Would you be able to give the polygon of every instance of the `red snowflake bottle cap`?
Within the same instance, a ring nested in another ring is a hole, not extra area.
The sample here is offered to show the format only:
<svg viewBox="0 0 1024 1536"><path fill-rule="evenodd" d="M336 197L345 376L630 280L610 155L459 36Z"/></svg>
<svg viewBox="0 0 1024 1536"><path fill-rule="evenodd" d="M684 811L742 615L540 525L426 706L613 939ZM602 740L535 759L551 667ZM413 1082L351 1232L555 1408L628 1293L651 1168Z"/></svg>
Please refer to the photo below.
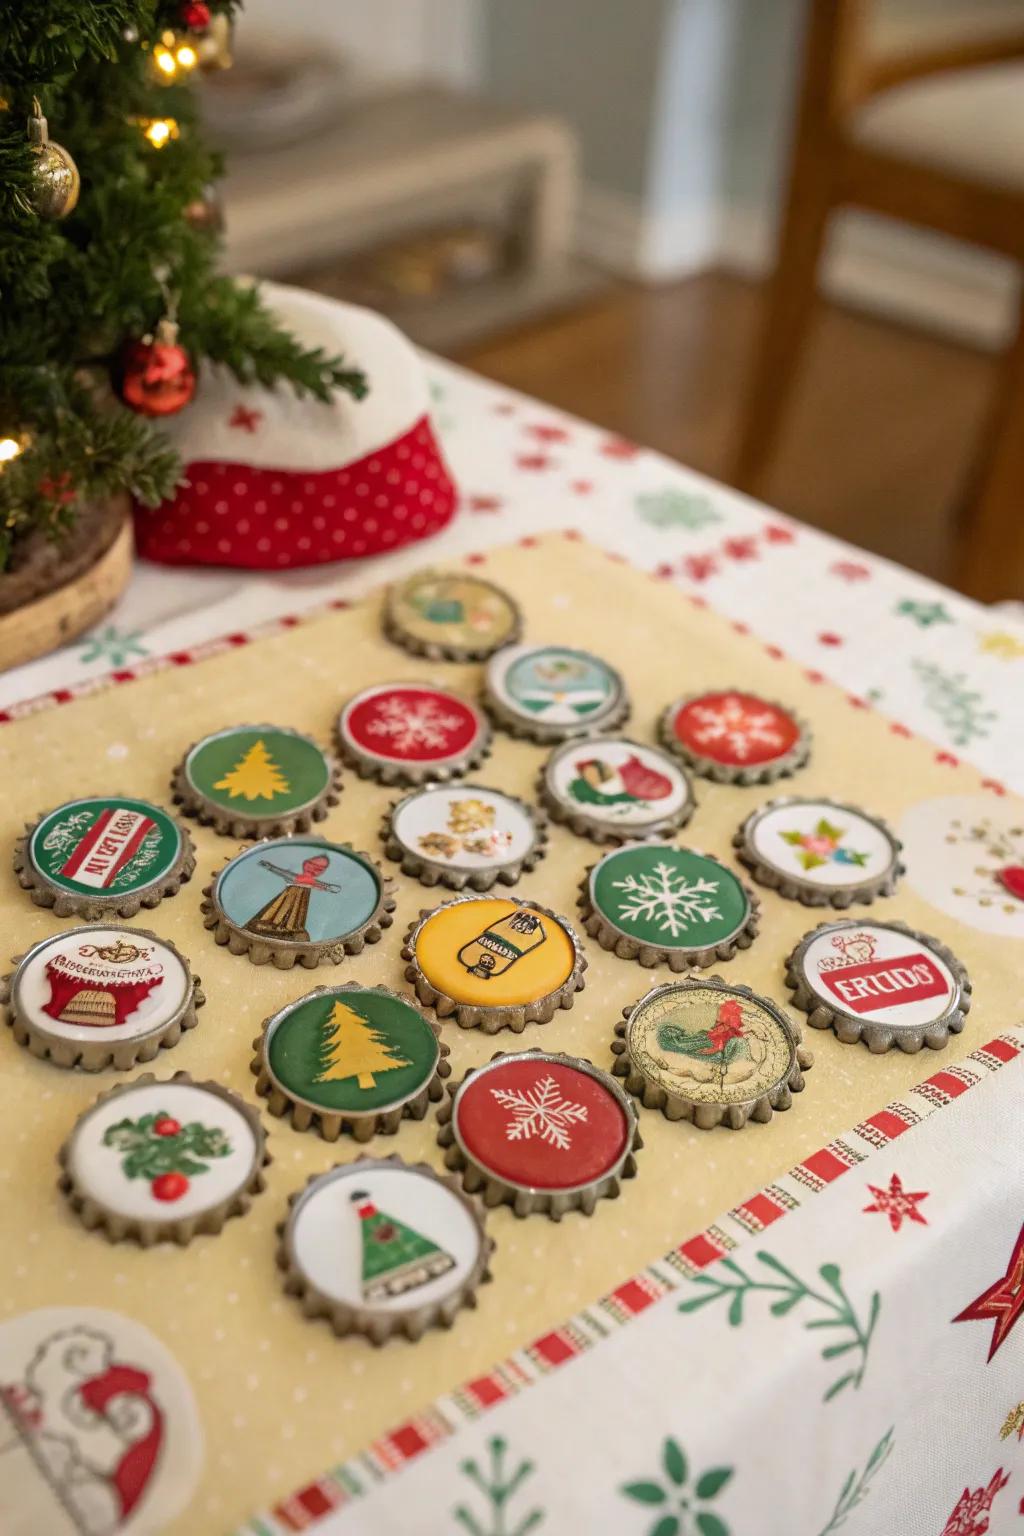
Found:
<svg viewBox="0 0 1024 1536"><path fill-rule="evenodd" d="M70 801L41 816L15 844L14 873L37 905L49 907L60 917L75 915L88 920L134 917L142 907L153 908L166 896L174 895L195 871L195 850L187 831L173 815L148 801L117 795L86 797Z"/></svg>
<svg viewBox="0 0 1024 1536"><path fill-rule="evenodd" d="M435 660L469 661L482 660L519 638L522 625L521 613L515 601L499 587L468 572L448 572L425 569L390 587L385 600L384 629L389 638L411 653Z"/></svg>
<svg viewBox="0 0 1024 1536"><path fill-rule="evenodd" d="M803 937L786 961L787 983L793 992L793 1003L808 1015L808 1022L815 1028L832 1028L844 1044L864 1040L872 1052L883 1052L895 1047L914 1053L925 1045L938 1050L948 1043L949 1034L962 1030L971 1001L971 985L966 969L947 946L901 922L875 923L845 919L820 925Z"/></svg>
<svg viewBox="0 0 1024 1536"><path fill-rule="evenodd" d="M386 784L417 784L452 779L479 765L490 752L492 730L478 707L452 691L417 682L379 684L364 690L348 701L337 719L336 732L340 753L360 774Z"/></svg>
<svg viewBox="0 0 1024 1536"><path fill-rule="evenodd" d="M668 706L660 719L661 742L702 776L721 783L749 784L768 783L792 774L804 766L810 757L811 737L810 727L785 705L741 690L711 690L684 696Z"/></svg>
<svg viewBox="0 0 1024 1536"><path fill-rule="evenodd" d="M884 821L844 802L810 797L783 797L767 803L749 815L733 838L738 857L760 883L806 905L844 908L855 902L871 902L878 896L892 894L904 869L899 860L901 845Z"/></svg>
<svg viewBox="0 0 1024 1536"><path fill-rule="evenodd" d="M62 1190L87 1229L100 1229L112 1242L131 1238L146 1247L164 1239L186 1244L198 1233L218 1233L228 1218L247 1212L254 1194L264 1189L264 1168L269 1161L264 1128L255 1110L217 1082L194 1082L187 1072L162 1081L150 1073L103 1093L79 1119L59 1154Z"/></svg>
<svg viewBox="0 0 1024 1536"><path fill-rule="evenodd" d="M95 1071L111 1067L122 1071L155 1058L160 1049L175 1046L184 1032L197 1024L196 1011L205 998L185 958L171 942L143 929L114 925L76 927L38 942L25 956L15 958L16 971L0 981L0 999L8 1003L7 1018L17 1042L37 1057L51 1059L57 1066Z"/></svg>
<svg viewBox="0 0 1024 1536"><path fill-rule="evenodd" d="M382 835L388 857L401 863L403 873L416 877L426 886L441 884L456 890L488 891L495 883L513 884L523 872L532 869L547 851L547 820L537 809L507 792L462 782L456 786L429 786L415 790L394 804L383 822Z"/></svg>
<svg viewBox="0 0 1024 1536"><path fill-rule="evenodd" d="M539 795L553 819L598 843L662 836L687 824L696 808L692 787L685 771L661 750L621 737L595 737L571 741L556 748L540 773Z"/></svg>
<svg viewBox="0 0 1024 1536"><path fill-rule="evenodd" d="M397 1334L416 1341L430 1327L450 1327L461 1308L475 1306L478 1286L490 1279L489 1263L495 1244L486 1234L483 1216L476 1203L462 1193L455 1178L440 1176L425 1163L409 1164L393 1155L384 1159L363 1157L314 1176L290 1198L287 1220L279 1228L278 1266L284 1273L286 1291L300 1300L305 1317L326 1319L337 1335L360 1334L377 1346Z"/></svg>
<svg viewBox="0 0 1024 1536"><path fill-rule="evenodd" d="M205 892L201 908L206 927L213 930L215 940L235 954L246 954L255 965L270 962L284 970L298 963L311 968L322 963L340 963L346 956L360 953L367 943L376 943L393 921L395 885L369 856L345 845L313 837L287 837L250 846L231 858Z"/></svg>
<svg viewBox="0 0 1024 1536"><path fill-rule="evenodd" d="M193 744L175 770L172 783L174 799L185 811L221 834L236 837L271 837L309 831L340 799L340 769L334 758L308 736L292 729L267 724L233 726L213 733Z"/></svg>
<svg viewBox="0 0 1024 1536"><path fill-rule="evenodd" d="M768 1121L775 1110L789 1109L794 1093L804 1089L803 1073L813 1064L813 1057L800 1042L799 1027L771 1001L742 986L728 984L721 977L693 978L656 987L623 1011L623 1022L616 1026L614 1074L626 1078L626 1086L647 1107L660 1109L669 1120L690 1120L698 1129L710 1129L722 1123L733 1129L741 1129L749 1119Z"/></svg>
<svg viewBox="0 0 1024 1536"><path fill-rule="evenodd" d="M528 1022L548 1023L558 1008L572 1008L575 993L584 987L583 973L587 963L578 937L566 919L532 901L483 896L461 896L421 915L410 927L402 954L409 963L406 973L420 1001L434 1008L440 1018L453 1017L462 1028L479 1027L489 1034L506 1027L520 1033Z"/></svg>
<svg viewBox="0 0 1024 1536"><path fill-rule="evenodd" d="M462 1173L463 1187L472 1194L482 1193L486 1206L509 1203L518 1217L541 1211L556 1221L570 1209L592 1214L599 1199L620 1194L621 1180L636 1174L635 1151L642 1145L634 1106L614 1080L584 1059L534 1050L514 1055L500 1053L480 1069L471 1069L458 1085L449 1086L451 1101L439 1110L439 1144L446 1148L445 1165Z"/></svg>
<svg viewBox="0 0 1024 1536"><path fill-rule="evenodd" d="M521 645L504 647L489 662L485 671L484 704L495 720L509 734L542 743L553 743L620 726L628 718L631 705L623 677L601 658L585 650L559 645Z"/></svg>
<svg viewBox="0 0 1024 1536"><path fill-rule="evenodd" d="M252 1065L258 1093L266 1097L272 1115L289 1115L295 1130L317 1129L326 1141L335 1141L343 1130L364 1142L377 1133L395 1133L404 1117L423 1119L430 1103L442 1098L442 1079L450 1074L449 1047L439 1041L439 1027L426 1019L410 1000L384 987L367 988L350 981L312 991L265 1020Z"/></svg>

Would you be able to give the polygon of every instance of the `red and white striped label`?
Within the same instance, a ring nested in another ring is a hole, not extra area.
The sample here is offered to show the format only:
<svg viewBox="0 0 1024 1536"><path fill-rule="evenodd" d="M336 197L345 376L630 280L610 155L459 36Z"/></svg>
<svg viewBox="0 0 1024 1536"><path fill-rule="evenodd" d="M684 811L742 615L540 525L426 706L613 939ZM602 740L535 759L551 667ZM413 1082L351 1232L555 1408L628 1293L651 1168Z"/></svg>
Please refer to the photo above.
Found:
<svg viewBox="0 0 1024 1536"><path fill-rule="evenodd" d="M61 869L63 875L81 885L96 889L108 887L119 872L135 854L148 833L156 828L156 823L142 813L122 808L104 810L76 847Z"/></svg>

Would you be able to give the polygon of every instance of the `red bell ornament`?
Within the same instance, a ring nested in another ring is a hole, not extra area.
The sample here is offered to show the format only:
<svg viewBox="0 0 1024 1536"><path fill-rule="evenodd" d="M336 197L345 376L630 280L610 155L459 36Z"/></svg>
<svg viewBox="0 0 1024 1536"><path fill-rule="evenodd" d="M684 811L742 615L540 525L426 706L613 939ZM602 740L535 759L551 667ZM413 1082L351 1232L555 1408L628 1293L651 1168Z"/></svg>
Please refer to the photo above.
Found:
<svg viewBox="0 0 1024 1536"><path fill-rule="evenodd" d="M177 341L177 325L172 321L164 318L158 325L155 337L144 338L130 345L124 355L121 397L132 410L147 416L162 416L174 414L183 409L192 399L196 389L196 376L186 351Z"/></svg>
<svg viewBox="0 0 1024 1536"><path fill-rule="evenodd" d="M203 32L209 27L211 19L211 12L209 6L201 0L187 0L180 10L181 23L189 30L197 32Z"/></svg>

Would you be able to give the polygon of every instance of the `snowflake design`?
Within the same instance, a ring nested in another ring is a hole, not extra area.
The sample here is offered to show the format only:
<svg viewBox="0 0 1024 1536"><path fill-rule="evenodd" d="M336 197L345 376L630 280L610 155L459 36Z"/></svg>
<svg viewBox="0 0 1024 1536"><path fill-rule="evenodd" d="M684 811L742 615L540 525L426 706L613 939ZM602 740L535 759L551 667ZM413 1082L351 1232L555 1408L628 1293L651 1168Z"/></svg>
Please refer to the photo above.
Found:
<svg viewBox="0 0 1024 1536"><path fill-rule="evenodd" d="M453 712L447 712L435 700L427 698L411 703L395 697L385 697L377 704L375 717L365 727L370 735L386 738L389 746L399 753L417 750L442 751L447 748L450 733L457 731L463 724L461 717Z"/></svg>
<svg viewBox="0 0 1024 1536"><path fill-rule="evenodd" d="M904 1190L899 1174L893 1173L887 1189L868 1184L867 1188L874 1198L872 1203L862 1209L867 1213L882 1213L887 1215L893 1232L899 1232L905 1219L918 1224L927 1225L926 1219L917 1208L920 1202L928 1197L928 1192L913 1192Z"/></svg>
<svg viewBox="0 0 1024 1536"><path fill-rule="evenodd" d="M944 1529L941 1536L984 1536L990 1529L989 1515L996 1496L1009 1483L1009 1476L999 1467L987 1486L973 1491L965 1488Z"/></svg>
<svg viewBox="0 0 1024 1536"><path fill-rule="evenodd" d="M776 715L773 711L749 706L736 696L727 696L717 701L694 705L690 712L696 723L692 736L698 745L723 747L741 761L760 748L780 751L786 742Z"/></svg>
<svg viewBox="0 0 1024 1536"><path fill-rule="evenodd" d="M649 921L674 938L686 933L690 926L702 920L705 924L721 919L721 912L712 899L718 891L719 882L701 877L692 883L668 863L660 861L651 873L637 876L630 874L612 884L614 888L624 893L616 914L623 921Z"/></svg>
<svg viewBox="0 0 1024 1536"><path fill-rule="evenodd" d="M512 1112L504 1130L508 1141L528 1141L537 1137L560 1151L571 1148L571 1127L587 1121L587 1107L563 1097L553 1076L549 1075L537 1080L529 1090L491 1089L492 1096L505 1108Z"/></svg>
<svg viewBox="0 0 1024 1536"><path fill-rule="evenodd" d="M134 656L143 657L149 654L147 647L140 642L140 631L120 631L112 624L93 632L88 638L88 643L79 654L81 664L90 664L105 660L112 667L121 667Z"/></svg>
<svg viewBox="0 0 1024 1536"><path fill-rule="evenodd" d="M676 527L696 530L721 521L721 514L714 509L708 497L672 487L642 493L635 498L635 507L639 516L652 526L661 529Z"/></svg>

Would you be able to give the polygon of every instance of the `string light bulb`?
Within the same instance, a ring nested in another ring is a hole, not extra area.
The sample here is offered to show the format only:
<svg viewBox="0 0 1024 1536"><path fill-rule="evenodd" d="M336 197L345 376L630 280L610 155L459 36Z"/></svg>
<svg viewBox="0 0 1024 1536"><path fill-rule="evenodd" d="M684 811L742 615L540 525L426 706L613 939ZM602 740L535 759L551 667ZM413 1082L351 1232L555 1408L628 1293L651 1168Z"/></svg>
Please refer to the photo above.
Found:
<svg viewBox="0 0 1024 1536"><path fill-rule="evenodd" d="M7 463L21 455L27 445L27 437L2 436L0 440L0 465Z"/></svg>
<svg viewBox="0 0 1024 1536"><path fill-rule="evenodd" d="M172 81L181 73L188 74L200 63L198 51L191 41L168 30L161 35L161 39L153 48L153 64L159 78L168 83Z"/></svg>
<svg viewBox="0 0 1024 1536"><path fill-rule="evenodd" d="M179 127L176 119L171 118L140 119L140 125L147 140L154 148L161 149L172 140L179 138Z"/></svg>

